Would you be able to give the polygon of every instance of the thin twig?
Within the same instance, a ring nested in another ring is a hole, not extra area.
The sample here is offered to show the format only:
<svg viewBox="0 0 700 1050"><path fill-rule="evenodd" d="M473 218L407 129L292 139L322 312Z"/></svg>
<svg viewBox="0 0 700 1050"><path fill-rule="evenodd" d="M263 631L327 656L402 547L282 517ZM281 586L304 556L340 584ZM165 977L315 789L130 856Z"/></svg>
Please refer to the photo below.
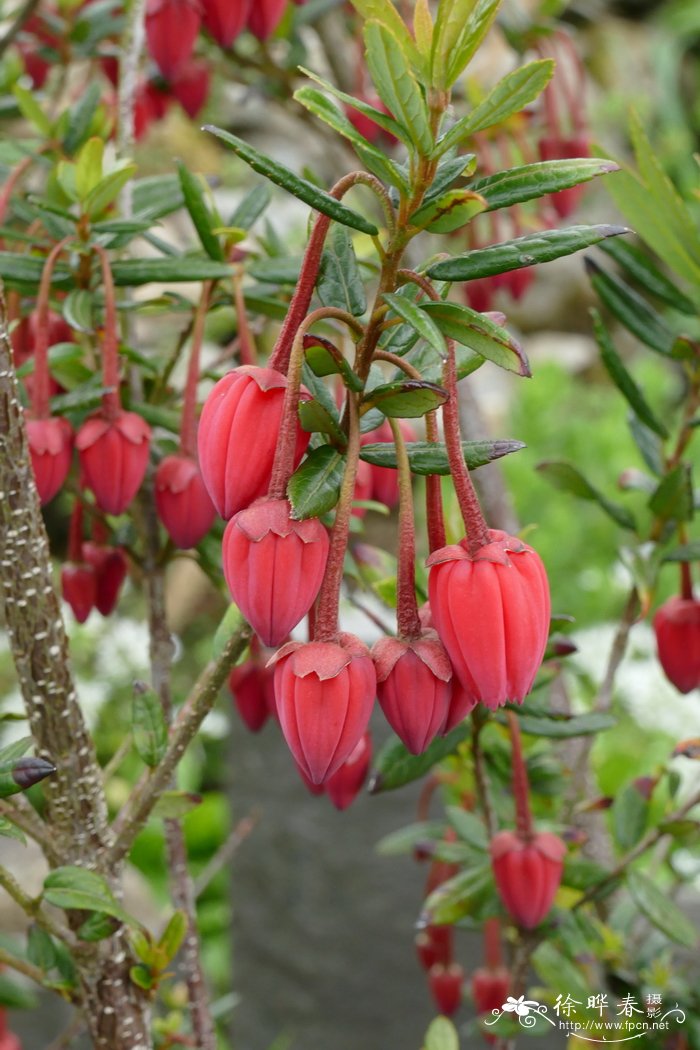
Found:
<svg viewBox="0 0 700 1050"><path fill-rule="evenodd" d="M45 855L49 858L55 854L55 846L52 841L50 831L27 800L19 794L16 799L0 799L0 814L40 845Z"/></svg>
<svg viewBox="0 0 700 1050"><path fill-rule="evenodd" d="M625 655L631 629L636 621L639 608L639 600L636 587L632 586L631 590L619 625L613 641L604 678L599 689L594 707L595 711L606 711L611 707L615 677Z"/></svg>
<svg viewBox="0 0 700 1050"><path fill-rule="evenodd" d="M103 779L103 783L107 784L131 750L133 745L133 737L131 733L127 733L114 754L102 770Z"/></svg>
<svg viewBox="0 0 700 1050"><path fill-rule="evenodd" d="M28 895L22 888L19 883L7 868L0 864L0 885L29 918L33 920L48 933L72 948L76 946L76 939L71 930L48 915L42 908L39 900Z"/></svg>
<svg viewBox="0 0 700 1050"><path fill-rule="evenodd" d="M5 967L9 967L26 976L38 984L43 986L45 981L43 972L38 968L24 959L15 956L1 947L0 950L0 966Z"/></svg>
<svg viewBox="0 0 700 1050"><path fill-rule="evenodd" d="M241 845L253 830L259 819L259 811L254 810L250 815L241 819L217 852L210 860L194 883L194 895L196 899L202 895L213 879L225 865L229 863Z"/></svg>

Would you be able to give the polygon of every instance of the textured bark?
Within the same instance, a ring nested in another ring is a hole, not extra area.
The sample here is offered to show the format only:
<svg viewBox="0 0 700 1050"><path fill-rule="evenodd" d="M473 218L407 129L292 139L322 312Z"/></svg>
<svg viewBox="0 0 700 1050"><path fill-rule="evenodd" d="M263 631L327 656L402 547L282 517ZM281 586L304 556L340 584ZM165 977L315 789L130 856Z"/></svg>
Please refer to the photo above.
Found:
<svg viewBox="0 0 700 1050"><path fill-rule="evenodd" d="M117 883L120 869L108 868L107 851L112 843L101 776L90 737L79 706L69 664L68 642L53 581L48 541L34 481L6 324L5 303L0 289L0 589L10 645L37 753L57 766L56 774L44 782L47 823L51 832L46 853L51 866L75 864L98 871ZM130 958L123 930L114 937L97 944L86 944L75 960L79 974L84 1015L95 1047L104 1050L148 1050L152 1045L149 1033L148 1007L142 993L129 979Z"/></svg>

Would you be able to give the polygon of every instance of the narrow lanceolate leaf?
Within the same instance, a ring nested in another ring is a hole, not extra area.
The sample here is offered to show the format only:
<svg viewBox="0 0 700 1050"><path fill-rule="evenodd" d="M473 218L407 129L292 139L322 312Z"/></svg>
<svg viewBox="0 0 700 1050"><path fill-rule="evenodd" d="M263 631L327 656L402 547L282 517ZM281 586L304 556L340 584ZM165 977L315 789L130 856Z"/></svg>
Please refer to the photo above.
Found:
<svg viewBox="0 0 700 1050"><path fill-rule="evenodd" d="M411 299L395 293L385 293L384 298L391 308L391 312L395 314L411 327L434 348L440 356L444 356L446 352L445 340L438 326L421 310L420 306Z"/></svg>
<svg viewBox="0 0 700 1050"><path fill-rule="evenodd" d="M636 869L630 869L627 874L627 886L636 905L649 922L673 941L688 948L694 948L697 943L697 932L687 915L677 906L667 893L662 892L650 878Z"/></svg>
<svg viewBox="0 0 700 1050"><path fill-rule="evenodd" d="M167 283L224 279L232 277L233 269L231 264L196 256L171 257L115 260L112 265L112 272L115 284L120 287L138 286L152 282Z"/></svg>
<svg viewBox="0 0 700 1050"><path fill-rule="evenodd" d="M203 130L211 132L229 146L254 170L294 195L314 209L335 219L342 224L373 236L378 233L376 226L317 186L293 172L277 161L255 149L238 137L222 129L208 124Z"/></svg>
<svg viewBox="0 0 700 1050"><path fill-rule="evenodd" d="M406 448L412 473L422 475L450 475L450 467L446 447L443 443L435 443L424 441L406 442ZM523 442L513 440L463 441L462 448L466 464L472 470L527 447ZM364 460L374 465L397 469L395 445L388 442L362 445L359 456Z"/></svg>
<svg viewBox="0 0 700 1050"><path fill-rule="evenodd" d="M625 786L615 797L612 808L612 815L613 835L617 845L621 850L626 851L630 849L640 840L648 825L650 804L649 800L634 782Z"/></svg>
<svg viewBox="0 0 700 1050"><path fill-rule="evenodd" d="M132 919L117 902L105 878L98 874L79 867L65 866L53 870L45 879L43 897L49 903L59 908L95 911L110 915L126 923L133 923Z"/></svg>
<svg viewBox="0 0 700 1050"><path fill-rule="evenodd" d="M411 217L411 224L422 229L426 229L432 233L447 233L452 232L463 227L477 215L486 210L486 202L484 198L470 189L455 189L448 192L423 207Z"/></svg>
<svg viewBox="0 0 700 1050"><path fill-rule="evenodd" d="M414 35L417 47L422 59L429 63L433 37L433 21L429 5L428 0L416 0L414 11L413 24Z"/></svg>
<svg viewBox="0 0 700 1050"><path fill-rule="evenodd" d="M442 1L438 6L432 38L431 61L431 80L434 85L441 88L448 88L448 66L461 39L462 34L469 23L469 19L474 7L474 0L451 0L447 2Z"/></svg>
<svg viewBox="0 0 700 1050"><path fill-rule="evenodd" d="M287 487L287 494L292 506L292 517L298 520L322 515L333 508L338 500L345 467L345 457L330 445L323 445L312 451L292 476Z"/></svg>
<svg viewBox="0 0 700 1050"><path fill-rule="evenodd" d="M338 307L358 317L365 313L367 305L363 282L361 277L350 234L346 228L335 224L327 240L322 258L316 290L323 305Z"/></svg>
<svg viewBox="0 0 700 1050"><path fill-rule="evenodd" d="M612 258L638 284L649 294L682 314L693 316L697 315L697 307L687 295L659 269L649 255L627 239L614 239L601 244L600 249Z"/></svg>
<svg viewBox="0 0 700 1050"><path fill-rule="evenodd" d="M613 727L618 722L615 717L605 712L591 712L580 715L555 714L547 715L532 715L520 708L512 707L518 718L518 723L523 733L531 735L560 739L564 739L595 734Z"/></svg>
<svg viewBox="0 0 700 1050"><path fill-rule="evenodd" d="M148 767L153 768L158 764L166 749L168 736L167 725L160 700L154 691L140 683L135 683L132 704L132 732L136 751Z"/></svg>
<svg viewBox="0 0 700 1050"><path fill-rule="evenodd" d="M92 82L87 88L70 111L70 117L67 130L63 140L63 147L66 154L71 155L78 149L87 138L98 106L101 98L102 90L100 83Z"/></svg>
<svg viewBox="0 0 700 1050"><path fill-rule="evenodd" d="M634 531L637 527L633 515L624 507L609 500L587 480L575 466L565 461L546 461L537 465L536 469L555 487L583 499L595 502L620 526Z"/></svg>
<svg viewBox="0 0 700 1050"><path fill-rule="evenodd" d="M681 463L663 478L649 500L649 508L656 516L668 521L684 522L692 520L694 513L694 502L691 469L689 464Z"/></svg>
<svg viewBox="0 0 700 1050"><path fill-rule="evenodd" d="M422 68L422 60L409 31L392 0L351 0L352 4L365 21L374 20L386 26L400 42L410 61L417 69Z"/></svg>
<svg viewBox="0 0 700 1050"><path fill-rule="evenodd" d="M32 256L25 254L0 251L0 277L8 287L16 287L20 288L38 286L43 271L44 257ZM54 269L52 279L52 287L63 288L72 286L73 282L72 274L65 263L58 262Z"/></svg>
<svg viewBox="0 0 700 1050"><path fill-rule="evenodd" d="M386 416L397 418L417 418L433 411L448 399L448 392L435 384L417 380L407 379L381 385L375 388L363 398L361 404L362 408L377 408Z"/></svg>
<svg viewBox="0 0 700 1050"><path fill-rule="evenodd" d="M383 129L398 139L408 136L406 129L402 129L393 117L379 109L338 89L335 85L300 65L299 70L344 104L356 110L366 116ZM404 177L403 183L408 191L408 183Z"/></svg>
<svg viewBox="0 0 700 1050"><path fill-rule="evenodd" d="M581 158L533 163L495 173L473 181L469 188L484 197L487 203L486 211L495 211L564 190L589 181L598 176L618 171L620 166L609 160L594 158ZM624 244L623 240L609 243Z"/></svg>
<svg viewBox="0 0 700 1050"><path fill-rule="evenodd" d="M436 764L448 755L454 753L470 734L470 723L462 723L445 736L436 738L423 754L416 756L410 753L403 743L395 737L390 737L379 752L368 786L369 793L373 794L396 789L423 776Z"/></svg>
<svg viewBox="0 0 700 1050"><path fill-rule="evenodd" d="M664 556L663 561L668 562L687 562L700 561L700 540L675 547L669 551Z"/></svg>
<svg viewBox="0 0 700 1050"><path fill-rule="evenodd" d="M381 99L402 126L401 132L408 131L409 140L423 155L428 155L434 147L428 110L421 88L399 39L381 22L371 20L365 25L364 34L368 69Z"/></svg>
<svg viewBox="0 0 700 1050"><path fill-rule="evenodd" d="M236 207L229 220L228 225L234 228L249 230L266 209L271 201L272 193L269 183L263 182L253 187L244 197Z"/></svg>
<svg viewBox="0 0 700 1050"><path fill-rule="evenodd" d="M672 353L677 337L666 324L663 319L640 294L631 288L623 281L601 268L591 258L586 258L585 262L592 286L607 309L634 335L643 343L658 353L668 355Z"/></svg>
<svg viewBox="0 0 700 1050"><path fill-rule="evenodd" d="M213 232L216 224L213 219L206 201L202 185L199 178L190 172L182 162L177 161L178 174L186 206L202 246L209 257L218 261L224 261L224 252L218 237Z"/></svg>
<svg viewBox="0 0 700 1050"><path fill-rule="evenodd" d="M609 225L575 226L558 230L551 230L526 235L517 239L470 252L435 264L428 269L427 274L430 278L449 281L464 281L498 274L541 263L549 262L595 244L606 238L630 232L624 227Z"/></svg>
<svg viewBox="0 0 700 1050"><path fill-rule="evenodd" d="M320 91L308 85L295 91L294 98L331 127L350 141L365 164L375 174L391 184L401 186L405 184L405 179L397 165L365 138L338 107Z"/></svg>
<svg viewBox="0 0 700 1050"><path fill-rule="evenodd" d="M523 109L527 105L536 99L550 80L554 69L554 62L550 59L541 59L523 66L508 74L494 86L487 96L470 114L458 121L440 141L437 148L441 154L478 132L492 126L500 124Z"/></svg>
<svg viewBox="0 0 700 1050"><path fill-rule="evenodd" d="M613 343L608 331L597 310L591 310L595 337L599 347L602 361L610 377L627 401L635 414L645 425L661 437L668 437L668 431L662 421L658 419L649 405L642 391L625 366Z"/></svg>
<svg viewBox="0 0 700 1050"><path fill-rule="evenodd" d="M443 838L446 828L445 822L440 821L421 821L401 828L386 835L375 844L375 852L382 856L394 856L412 852L419 845L429 843L432 847Z"/></svg>
<svg viewBox="0 0 700 1050"><path fill-rule="evenodd" d="M422 302L421 307L436 324L445 336L455 340L500 367L524 377L530 377L531 373L528 360L521 346L508 331L483 314L455 302Z"/></svg>
<svg viewBox="0 0 700 1050"><path fill-rule="evenodd" d="M451 924L468 917L476 918L482 902L495 896L495 888L490 863L486 862L475 867L471 867L438 886L427 899L421 918L424 922L431 924Z"/></svg>
<svg viewBox="0 0 700 1050"><path fill-rule="evenodd" d="M478 49L491 26L499 10L502 0L472 0L469 5L471 11L464 23L451 53L446 56L446 71L445 86L450 87L458 78L464 70ZM433 74L437 72L435 61L433 67Z"/></svg>

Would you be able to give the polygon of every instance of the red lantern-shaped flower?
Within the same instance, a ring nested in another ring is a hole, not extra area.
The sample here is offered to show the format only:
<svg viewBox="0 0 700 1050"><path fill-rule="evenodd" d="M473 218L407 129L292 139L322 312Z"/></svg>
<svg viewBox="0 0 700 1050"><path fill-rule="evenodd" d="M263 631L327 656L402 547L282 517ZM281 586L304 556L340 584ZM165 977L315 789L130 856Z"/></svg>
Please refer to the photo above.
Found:
<svg viewBox="0 0 700 1050"><path fill-rule="evenodd" d="M491 861L498 892L507 910L519 925L529 930L538 925L548 914L561 881L566 845L559 837L550 833L537 833L530 836L523 836L510 831L496 833L490 844Z"/></svg>
<svg viewBox="0 0 700 1050"><path fill-rule="evenodd" d="M135 496L142 482L148 463L151 431L144 419L135 413L124 411L120 409L113 418L100 414L91 417L81 427L76 438L76 445L86 486L93 491L97 505L104 512L117 515L123 512Z"/></svg>
<svg viewBox="0 0 700 1050"><path fill-rule="evenodd" d="M279 645L307 613L315 601L323 579L329 548L328 532L316 518L297 521L291 518L291 506L287 500L263 500L236 514L227 525L224 535L222 553L224 573L232 597L265 645L272 647Z"/></svg>
<svg viewBox="0 0 700 1050"><path fill-rule="evenodd" d="M218 44L224 48L230 48L235 40L246 24L251 9L251 0L202 0L203 16L203 24Z"/></svg>
<svg viewBox="0 0 700 1050"><path fill-rule="evenodd" d="M411 753L422 754L443 727L449 710L452 687L452 666L443 646L434 631L426 631L420 638L409 640L388 637L378 640L372 651L377 677L378 700L387 720Z"/></svg>
<svg viewBox="0 0 700 1050"><path fill-rule="evenodd" d="M205 61L190 60L180 71L170 85L172 94L177 100L190 118L194 119L204 106L209 95L211 77L209 64Z"/></svg>
<svg viewBox="0 0 700 1050"><path fill-rule="evenodd" d="M428 976L430 990L436 1005L441 1014L449 1017L455 1014L461 1005L464 980L464 971L458 963L451 963L447 966L437 963L430 970Z"/></svg>
<svg viewBox="0 0 700 1050"><path fill-rule="evenodd" d="M273 34L282 19L286 6L286 0L254 0L250 9L247 22L248 29L260 40L265 40Z"/></svg>
<svg viewBox="0 0 700 1050"><path fill-rule="evenodd" d="M73 432L69 422L62 417L39 419L27 419L26 424L28 444L37 488L42 505L48 503L61 488L70 469L73 439Z"/></svg>
<svg viewBox="0 0 700 1050"><path fill-rule="evenodd" d="M69 604L78 623L84 624L95 604L97 589L97 581L96 574L92 566L82 563L68 563L61 568L61 585L63 598Z"/></svg>
<svg viewBox="0 0 700 1050"><path fill-rule="evenodd" d="M186 64L191 55L201 22L201 12L199 0L148 0L146 11L146 33L149 52L166 80L174 79Z"/></svg>
<svg viewBox="0 0 700 1050"><path fill-rule="evenodd" d="M324 783L347 760L366 731L375 697L376 681L374 667L367 647L353 635L341 633L335 641L316 641L308 643L288 643L275 655L275 696L280 724L287 743L299 766L314 784Z"/></svg>
<svg viewBox="0 0 700 1050"><path fill-rule="evenodd" d="M489 530L489 542L474 553L469 553L466 541L440 549L430 556L429 596L433 622L451 660L455 673L473 699L494 709L508 701L521 703L531 688L545 651L550 619L550 598L546 572L540 558L531 547L499 530Z"/></svg>
<svg viewBox="0 0 700 1050"><path fill-rule="evenodd" d="M700 602L692 598L674 597L669 600L658 609L654 617L653 626L656 637L659 660L667 677L680 692L687 693L700 686Z"/></svg>
<svg viewBox="0 0 700 1050"><path fill-rule="evenodd" d="M82 544L82 554L84 562L94 570L96 577L96 584L95 605L102 616L109 616L116 606L121 588L128 572L128 563L125 553L121 548L107 546L91 541L87 541Z"/></svg>
<svg viewBox="0 0 700 1050"><path fill-rule="evenodd" d="M196 546L210 530L216 516L216 512L205 486L198 465L194 459L184 454L169 455L161 461L155 473L155 498L158 515L176 547L186 549Z"/></svg>
<svg viewBox="0 0 700 1050"><path fill-rule="evenodd" d="M349 807L359 793L365 781L371 760L372 750L371 736L367 731L362 737L347 759L325 783L325 789L328 796L335 807L341 811Z"/></svg>
<svg viewBox="0 0 700 1050"><path fill-rule="evenodd" d="M417 935L415 943L419 962L425 971L430 971L435 964L448 965L453 959L453 927L449 925L429 925Z"/></svg>
<svg viewBox="0 0 700 1050"><path fill-rule="evenodd" d="M274 669L265 665L260 656L260 646L256 639L252 640L250 657L242 664L232 670L228 679L229 688L240 716L248 728L253 732L259 732L271 714L276 714L273 683Z"/></svg>
<svg viewBox="0 0 700 1050"><path fill-rule="evenodd" d="M509 972L502 966L494 969L480 968L473 972L471 986L472 994L478 1015L491 1014L493 1010L500 1009L505 1002L509 993L510 977Z"/></svg>
<svg viewBox="0 0 700 1050"><path fill-rule="evenodd" d="M268 492L282 417L286 377L274 369L243 365L228 373L212 389L203 408L199 424L198 441L200 469L211 498L220 516L227 520ZM298 465L308 445L310 436L298 423L294 466ZM309 394L303 391L301 398L308 398Z"/></svg>

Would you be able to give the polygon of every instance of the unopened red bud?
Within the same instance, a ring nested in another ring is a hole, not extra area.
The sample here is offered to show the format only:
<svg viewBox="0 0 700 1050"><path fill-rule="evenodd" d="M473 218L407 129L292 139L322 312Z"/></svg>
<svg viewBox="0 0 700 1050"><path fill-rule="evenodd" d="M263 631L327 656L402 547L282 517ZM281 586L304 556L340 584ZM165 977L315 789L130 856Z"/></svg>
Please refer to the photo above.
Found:
<svg viewBox="0 0 700 1050"><path fill-rule="evenodd" d="M190 60L180 71L170 85L172 93L189 117L193 119L198 115L204 106L209 96L211 77L209 64L205 61Z"/></svg>
<svg viewBox="0 0 700 1050"><path fill-rule="evenodd" d="M216 516L216 511L210 498L197 463L193 458L179 453L163 458L155 473L155 496L157 513L176 547L183 549L195 547L209 532Z"/></svg>
<svg viewBox="0 0 700 1050"><path fill-rule="evenodd" d="M96 575L93 568L85 564L69 564L63 566L61 570L61 584L63 598L70 606L76 619L80 624L85 622L95 604L96 596Z"/></svg>
<svg viewBox="0 0 700 1050"><path fill-rule="evenodd" d="M286 0L253 0L249 13L247 23L248 29L260 40L265 40L273 34L280 22L286 7Z"/></svg>
<svg viewBox="0 0 700 1050"><path fill-rule="evenodd" d="M689 693L700 685L700 602L691 598L674 597L662 605L656 612L653 622L659 660L667 678L681 693Z"/></svg>
<svg viewBox="0 0 700 1050"><path fill-rule="evenodd" d="M461 966L452 962L448 967L438 964L434 965L429 972L428 978L430 990L435 1003L441 1014L449 1017L455 1014L461 1005L464 980L464 972Z"/></svg>
<svg viewBox="0 0 700 1050"><path fill-rule="evenodd" d="M37 489L42 505L48 503L60 490L66 478L71 465L73 438L73 432L69 422L63 416L44 419L27 419L26 424L28 445Z"/></svg>
<svg viewBox="0 0 700 1050"><path fill-rule="evenodd" d="M386 719L410 752L414 754L422 754L443 727L449 710L452 688L452 669L448 656L434 631L428 631L418 639L406 641L395 638L382 638L375 645L371 653L377 674L378 698Z"/></svg>
<svg viewBox="0 0 700 1050"><path fill-rule="evenodd" d="M506 1001L509 993L510 974L504 967L500 966L493 969L481 968L474 971L471 983L472 994L478 1015L485 1015L501 1008Z"/></svg>
<svg viewBox="0 0 700 1050"><path fill-rule="evenodd" d="M335 807L341 811L349 807L359 794L366 779L372 754L371 735L367 731L362 737L347 759L325 783L325 789L328 796Z"/></svg>
<svg viewBox="0 0 700 1050"><path fill-rule="evenodd" d="M513 832L504 831L498 833L491 841L490 847L492 867L498 891L505 907L518 924L528 930L540 924L549 912L561 881L566 845L558 836L550 833L538 833L528 840Z"/></svg>
<svg viewBox="0 0 700 1050"><path fill-rule="evenodd" d="M151 433L150 427L143 418L135 413L121 410L114 419L108 419L99 414L88 419L77 432L76 443L86 486L92 490L97 504L104 512L117 515L123 512L132 501L142 482L148 463Z"/></svg>
<svg viewBox="0 0 700 1050"><path fill-rule="evenodd" d="M243 721L252 732L258 732L274 712L275 705L273 680L274 676L273 668L264 666L256 652L251 652L251 657L238 667L233 668L229 676L228 684L237 709Z"/></svg>
<svg viewBox="0 0 700 1050"><path fill-rule="evenodd" d="M94 569L96 576L96 590L95 605L102 616L109 616L116 606L121 588L128 571L128 562L124 552L121 548L100 545L91 541L87 541L82 544L82 556L85 562Z"/></svg>
<svg viewBox="0 0 700 1050"><path fill-rule="evenodd" d="M419 960L423 968L428 971L436 964L448 965L452 960L454 935L452 926L446 925L429 925L417 935L415 943Z"/></svg>
<svg viewBox="0 0 700 1050"><path fill-rule="evenodd" d="M199 0L147 0L146 15L146 34L149 52L167 81L174 79L186 64L191 55L201 22L201 11Z"/></svg>
<svg viewBox="0 0 700 1050"><path fill-rule="evenodd" d="M206 0L202 0L203 18L204 25L217 43L224 48L230 48L239 34L245 26L250 13L251 0ZM258 0L251 1L256 4Z"/></svg>

